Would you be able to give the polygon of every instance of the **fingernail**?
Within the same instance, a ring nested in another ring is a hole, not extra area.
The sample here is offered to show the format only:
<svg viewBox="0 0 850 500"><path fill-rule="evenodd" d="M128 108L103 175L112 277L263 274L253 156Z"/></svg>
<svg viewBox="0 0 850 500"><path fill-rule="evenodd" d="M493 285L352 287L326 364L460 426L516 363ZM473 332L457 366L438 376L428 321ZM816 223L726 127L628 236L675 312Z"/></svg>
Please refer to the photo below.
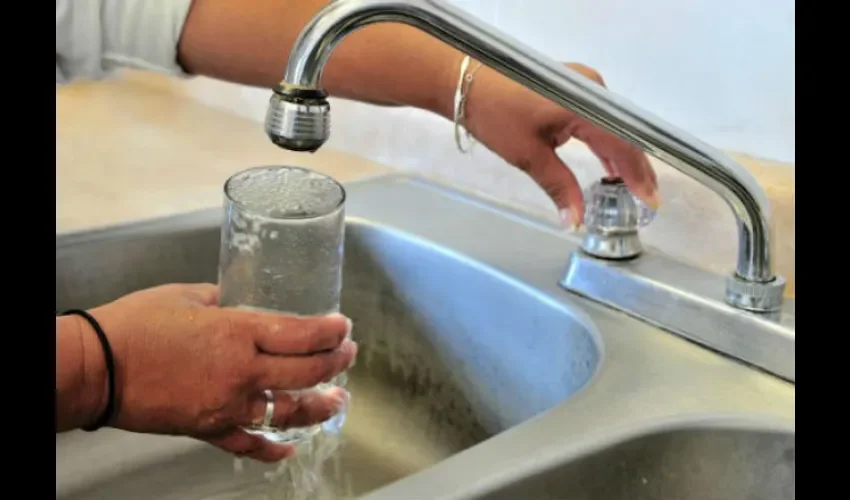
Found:
<svg viewBox="0 0 850 500"><path fill-rule="evenodd" d="M346 324L346 337L350 336L353 329L353 323L350 318L340 313L335 312L327 315L326 318L343 318Z"/></svg>
<svg viewBox="0 0 850 500"><path fill-rule="evenodd" d="M334 414L337 414L343 411L348 407L350 400L350 396L349 392L343 389L340 389L338 394L333 396L334 402Z"/></svg>
<svg viewBox="0 0 850 500"><path fill-rule="evenodd" d="M573 220L575 221L573 231L577 231L582 228L583 222L583 214L580 212L578 208L574 208L573 211Z"/></svg>
<svg viewBox="0 0 850 500"><path fill-rule="evenodd" d="M575 226L574 219L572 211L568 208L563 208L559 210L559 214L563 225L567 231L574 231L576 227Z"/></svg>
<svg viewBox="0 0 850 500"><path fill-rule="evenodd" d="M559 210L559 214L563 224L567 231L572 232L579 230L581 226L581 218L577 211L570 208L563 208Z"/></svg>
<svg viewBox="0 0 850 500"><path fill-rule="evenodd" d="M358 351L358 346L356 342L349 340L343 345L343 349L349 350L353 353L351 361L346 369L351 369L355 365Z"/></svg>
<svg viewBox="0 0 850 500"><path fill-rule="evenodd" d="M350 398L348 391L340 387L334 387L322 391L321 393L323 397L330 400L332 408L332 415L335 415L347 408Z"/></svg>
<svg viewBox="0 0 850 500"><path fill-rule="evenodd" d="M651 183L653 191L657 191L659 186L658 187L658 182L657 175L654 170L648 156L646 154L642 154L643 164L644 169L648 172L647 176Z"/></svg>
<svg viewBox="0 0 850 500"><path fill-rule="evenodd" d="M343 350L351 352L356 356L356 354L358 350L358 346L356 342L352 340L348 339L346 339L340 348Z"/></svg>
<svg viewBox="0 0 850 500"><path fill-rule="evenodd" d="M647 206L653 210L657 210L660 205L660 200L657 191L653 188L649 193L645 195L642 199Z"/></svg>

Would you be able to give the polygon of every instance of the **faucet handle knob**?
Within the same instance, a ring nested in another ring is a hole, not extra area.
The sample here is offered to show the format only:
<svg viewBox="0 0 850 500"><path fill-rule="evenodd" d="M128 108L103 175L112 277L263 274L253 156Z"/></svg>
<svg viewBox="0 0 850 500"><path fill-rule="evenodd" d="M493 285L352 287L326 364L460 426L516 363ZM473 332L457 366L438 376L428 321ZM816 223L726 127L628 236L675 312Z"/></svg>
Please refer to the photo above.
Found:
<svg viewBox="0 0 850 500"><path fill-rule="evenodd" d="M608 232L633 231L646 226L654 220L656 212L629 191L621 177L605 177L590 186L585 192L585 226Z"/></svg>
<svg viewBox="0 0 850 500"><path fill-rule="evenodd" d="M638 235L638 229L647 225L654 219L656 213L629 191L621 177L605 177L588 188L585 193L585 215L584 224L587 230L581 247L585 252L599 258L619 260L633 258L643 251Z"/></svg>

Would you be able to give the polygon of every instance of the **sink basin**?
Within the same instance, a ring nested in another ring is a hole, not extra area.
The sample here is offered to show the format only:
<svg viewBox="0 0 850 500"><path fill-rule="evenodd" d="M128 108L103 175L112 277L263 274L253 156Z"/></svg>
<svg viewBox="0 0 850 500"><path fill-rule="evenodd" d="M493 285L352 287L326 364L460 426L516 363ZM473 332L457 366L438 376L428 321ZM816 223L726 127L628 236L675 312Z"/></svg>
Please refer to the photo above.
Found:
<svg viewBox="0 0 850 500"><path fill-rule="evenodd" d="M532 498L536 500L663 499L725 500L730 499L765 500L789 500L795 498L795 437L792 433L705 429L685 429L655 433L628 440L530 476L505 488L483 497L489 500L513 500L519 498Z"/></svg>
<svg viewBox="0 0 850 500"><path fill-rule="evenodd" d="M352 318L361 353L349 379L353 403L340 441L327 439L326 446L340 449L326 465L322 488L330 488L333 497L360 495L421 470L528 419L570 397L590 380L600 361L598 337L589 321L562 305L542 299L534 290L488 267L426 241L354 218L347 223L342 311ZM236 475L232 457L211 447L177 439L104 431L95 435L70 434L57 437L59 472L57 499L91 498L219 498L227 492L250 491L258 495L290 486L288 472L267 481L263 475L278 468L247 461ZM57 237L57 310L97 305L143 287L174 282L216 282L220 219L214 211L101 231ZM319 461L326 453L321 446L318 451L304 450L305 460ZM111 463L110 470L88 471L90 464Z"/></svg>
<svg viewBox="0 0 850 500"><path fill-rule="evenodd" d="M233 458L203 443L186 438L139 435L109 429L90 434L74 432L57 435L57 499L261 499L317 499L355 497L368 500L431 499L592 499L603 498L700 500L737 498L782 500L794 498L795 385L561 288L557 282L579 240L549 223L511 211L448 187L412 177L393 174L348 185L343 311L352 317L360 354L349 380L353 403L340 440L326 439L279 467L243 461L237 473ZM210 282L216 279L221 210L215 209L99 230L57 235L57 309L94 306L135 290L168 282ZM298 474L306 466L319 477Z"/></svg>

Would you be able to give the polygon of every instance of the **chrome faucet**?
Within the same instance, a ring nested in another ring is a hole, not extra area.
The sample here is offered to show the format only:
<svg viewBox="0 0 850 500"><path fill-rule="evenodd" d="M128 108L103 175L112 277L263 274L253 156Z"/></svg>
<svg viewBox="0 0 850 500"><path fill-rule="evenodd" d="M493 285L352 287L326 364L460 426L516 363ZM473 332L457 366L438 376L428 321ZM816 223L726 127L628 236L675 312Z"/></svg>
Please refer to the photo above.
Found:
<svg viewBox="0 0 850 500"><path fill-rule="evenodd" d="M729 306L754 317L761 313L777 313L782 308L785 280L773 273L769 204L764 192L750 173L721 152L645 111L553 60L442 0L336 0L327 6L305 27L293 48L283 80L274 90L266 118L266 132L274 143L284 148L297 151L316 151L329 137L329 106L326 92L321 89L322 71L335 45L351 32L367 25L382 22L398 22L418 28L440 39L530 89L626 140L712 189L728 203L737 218L738 241L737 267L725 280L725 290L718 311ZM625 269L622 257L634 259L643 251L639 248L626 257L585 251L580 255L574 254L562 285L568 289L656 323L664 323L670 315L643 305L625 304L589 282L588 258L597 267L608 263L610 272L619 273ZM704 300L683 292L673 299L699 308ZM597 227L595 246L607 237L604 228ZM678 333L689 328L687 318L682 318L682 327L671 325ZM660 292L656 299L671 298ZM695 338L701 335L684 333Z"/></svg>

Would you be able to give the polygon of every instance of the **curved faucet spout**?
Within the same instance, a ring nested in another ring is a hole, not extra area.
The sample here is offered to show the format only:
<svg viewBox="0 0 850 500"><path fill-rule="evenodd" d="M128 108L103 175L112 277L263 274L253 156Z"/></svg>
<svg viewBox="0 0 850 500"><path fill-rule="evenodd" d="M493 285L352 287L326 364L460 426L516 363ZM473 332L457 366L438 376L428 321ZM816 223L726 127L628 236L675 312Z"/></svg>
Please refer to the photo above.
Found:
<svg viewBox="0 0 850 500"><path fill-rule="evenodd" d="M273 141L284 147L301 150L315 150L328 138L327 103L320 84L322 71L335 45L349 33L361 27L378 22L398 22L416 27L440 39L530 89L641 148L649 154L667 163L712 189L728 203L737 218L739 238L737 264L734 278L755 288L774 281L771 259L771 241L769 204L764 192L749 172L718 150L656 117L553 60L444 1L438 0L336 0L323 9L302 32L292 51L283 81L275 90L265 127ZM727 299L734 305L748 309L771 309L775 306L759 306L737 293ZM323 126L315 125L324 119Z"/></svg>

